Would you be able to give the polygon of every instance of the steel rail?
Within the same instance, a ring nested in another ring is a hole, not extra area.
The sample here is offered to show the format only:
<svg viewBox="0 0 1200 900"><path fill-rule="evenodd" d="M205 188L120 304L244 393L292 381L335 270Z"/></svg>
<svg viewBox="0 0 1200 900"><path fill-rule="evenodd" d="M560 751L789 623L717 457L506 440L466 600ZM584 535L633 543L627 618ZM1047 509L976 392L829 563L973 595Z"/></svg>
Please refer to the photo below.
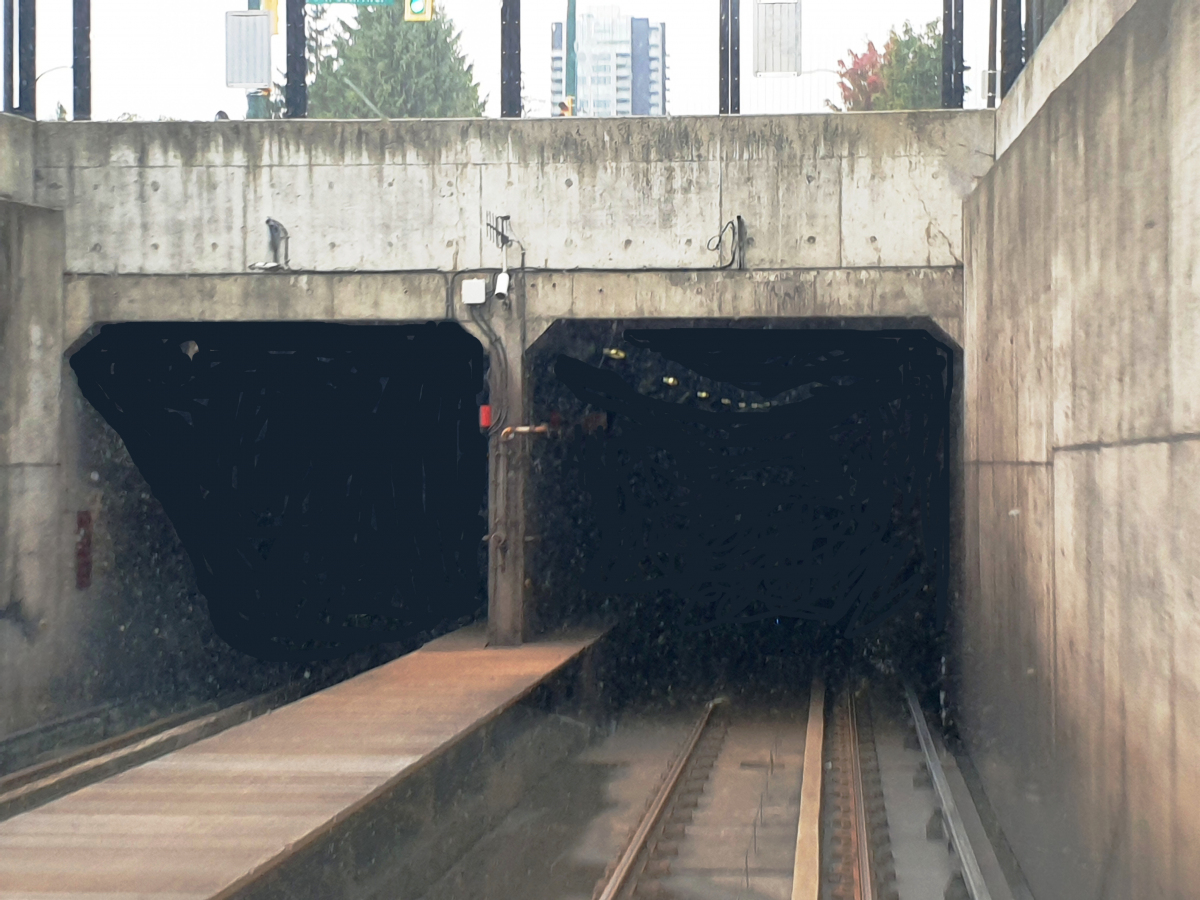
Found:
<svg viewBox="0 0 1200 900"><path fill-rule="evenodd" d="M814 679L811 690L802 772L800 809L793 869L791 900L818 900L821 895L820 825L822 794L825 720L825 684L819 675Z"/></svg>
<svg viewBox="0 0 1200 900"><path fill-rule="evenodd" d="M855 895L858 900L874 900L871 866L870 846L867 833L866 813L859 750L856 705L853 695L847 688L846 697L848 724L847 738L850 767L853 824L851 839L856 859L855 872L857 882Z"/></svg>
<svg viewBox="0 0 1200 900"><path fill-rule="evenodd" d="M645 814L619 861L610 879L596 900L615 900L628 882L634 870L635 865L656 825L660 820L711 718L713 710L723 701L717 699L707 703L705 709L650 807Z"/></svg>
<svg viewBox="0 0 1200 900"><path fill-rule="evenodd" d="M986 884L966 831L965 825L952 794L917 697L911 686L905 683L906 697L930 774L941 805L944 818L961 865L963 878L972 900L991 900L991 894Z"/></svg>

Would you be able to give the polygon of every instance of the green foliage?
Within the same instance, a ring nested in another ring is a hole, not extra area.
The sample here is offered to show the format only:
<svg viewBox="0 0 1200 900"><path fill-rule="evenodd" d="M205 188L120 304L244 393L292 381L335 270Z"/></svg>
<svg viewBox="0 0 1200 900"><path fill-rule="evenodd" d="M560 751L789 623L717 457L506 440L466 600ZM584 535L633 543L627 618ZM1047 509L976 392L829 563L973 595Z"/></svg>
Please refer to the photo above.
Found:
<svg viewBox="0 0 1200 900"><path fill-rule="evenodd" d="M920 32L915 32L910 22L905 22L900 35L893 29L885 47L880 72L884 85L881 93L874 98L874 108L878 110L906 110L940 108L941 104L942 42L939 21L929 22Z"/></svg>
<svg viewBox="0 0 1200 900"><path fill-rule="evenodd" d="M845 111L934 109L941 107L942 41L939 21L934 20L917 33L907 20L899 34L893 29L881 54L870 41L866 52L861 55L849 50L850 63L839 60L840 89ZM841 111L839 107L826 103L833 109Z"/></svg>
<svg viewBox="0 0 1200 900"><path fill-rule="evenodd" d="M320 16L313 17L308 30L311 77L308 117L312 118L419 118L472 117L482 115L483 106L470 64L465 63L452 22L438 8L432 22L404 22L402 5L389 6L359 8L356 25L341 33L333 32Z"/></svg>

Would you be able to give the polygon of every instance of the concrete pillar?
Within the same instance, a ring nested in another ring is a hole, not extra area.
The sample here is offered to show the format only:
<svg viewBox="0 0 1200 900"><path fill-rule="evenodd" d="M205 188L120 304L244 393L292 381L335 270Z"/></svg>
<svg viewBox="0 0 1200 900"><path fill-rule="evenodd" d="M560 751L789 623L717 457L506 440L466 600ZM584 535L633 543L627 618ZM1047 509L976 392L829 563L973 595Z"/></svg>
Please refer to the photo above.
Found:
<svg viewBox="0 0 1200 900"><path fill-rule="evenodd" d="M64 576L60 450L64 230L61 212L0 200L0 734L29 725L39 717L40 707L54 702L52 681L62 673L51 670L50 633L60 609Z"/></svg>
<svg viewBox="0 0 1200 900"><path fill-rule="evenodd" d="M530 586L526 572L527 544L527 496L532 442L540 436L505 430L530 425L530 389L524 354L531 340L526 319L525 286L523 277L514 274L511 293L502 301L490 296L485 305L468 308L461 303L461 293L455 293L455 315L460 325L481 342L489 360L489 395L493 419L489 441L488 538L488 642L490 646L515 646L527 639L530 619Z"/></svg>
<svg viewBox="0 0 1200 900"><path fill-rule="evenodd" d="M531 435L514 433L505 438L505 428L527 425L529 404L522 342L516 328L500 334L506 345L507 367L497 367L496 353L492 350L490 395L494 414L502 419L504 428L495 428L489 443L489 507L488 628L490 645L509 646L521 644L527 636L529 587L526 573L527 521L526 493L530 466L530 442L536 438Z"/></svg>

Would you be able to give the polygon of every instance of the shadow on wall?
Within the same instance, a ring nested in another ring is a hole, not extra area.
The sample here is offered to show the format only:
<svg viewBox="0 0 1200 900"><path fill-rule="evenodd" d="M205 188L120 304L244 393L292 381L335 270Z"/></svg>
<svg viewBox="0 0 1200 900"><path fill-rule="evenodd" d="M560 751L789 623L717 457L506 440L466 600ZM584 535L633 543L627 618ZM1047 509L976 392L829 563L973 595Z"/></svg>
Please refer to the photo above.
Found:
<svg viewBox="0 0 1200 900"><path fill-rule="evenodd" d="M456 325L398 326L215 323L110 325L71 358L82 392L120 437L138 471L114 472L109 517L126 554L156 554L135 535L160 501L189 558L216 632L232 648L263 660L306 661L341 658L374 645L414 643L478 615L487 603L482 561L486 495L486 441L478 429L477 396L484 380L482 347ZM170 552L134 564L174 568L181 586L191 582L186 559ZM138 489L141 473L153 494Z"/></svg>

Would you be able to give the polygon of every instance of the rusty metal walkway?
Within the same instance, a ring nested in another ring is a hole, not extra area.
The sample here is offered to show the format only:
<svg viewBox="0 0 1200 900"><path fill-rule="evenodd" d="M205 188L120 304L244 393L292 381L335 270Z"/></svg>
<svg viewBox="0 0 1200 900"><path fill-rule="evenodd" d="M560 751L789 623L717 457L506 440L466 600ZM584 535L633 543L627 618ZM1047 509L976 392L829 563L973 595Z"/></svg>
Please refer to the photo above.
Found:
<svg viewBox="0 0 1200 900"><path fill-rule="evenodd" d="M392 662L258 718L0 823L0 899L33 900L165 898L184 900L215 897L253 881L386 791L425 759L506 710L590 645L592 636L535 643L513 648L485 648L482 629L463 629Z"/></svg>

